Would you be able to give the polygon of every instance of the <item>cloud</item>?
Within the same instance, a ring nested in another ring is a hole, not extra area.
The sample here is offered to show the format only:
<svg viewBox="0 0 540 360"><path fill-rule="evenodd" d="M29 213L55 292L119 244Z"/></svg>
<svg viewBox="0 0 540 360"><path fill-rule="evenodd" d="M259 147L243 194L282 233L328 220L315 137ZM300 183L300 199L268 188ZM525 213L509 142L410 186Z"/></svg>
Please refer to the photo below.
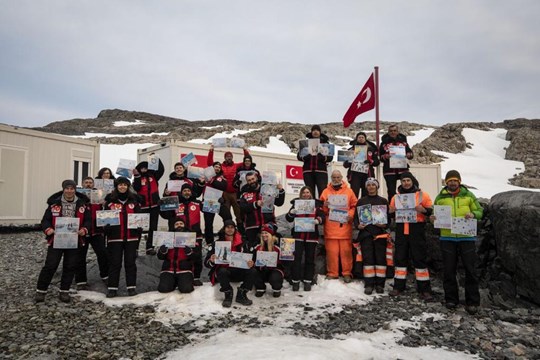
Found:
<svg viewBox="0 0 540 360"><path fill-rule="evenodd" d="M162 2L159 6L143 1L99 1L75 2L55 0L44 3L22 0L4 5L0 18L0 49L4 55L0 59L2 118L36 126L59 120L58 114L68 113L61 118L92 117L105 108L146 111L187 119L232 118L247 120L289 121L309 123L339 121L376 64L380 67L381 119L404 120L430 124L472 120L498 121L516 116L538 117L540 107L535 99L540 86L538 29L536 21L540 3L531 0L508 3L500 0L461 1L421 0L413 2L325 1L280 1L268 3L241 1L226 3L216 0L202 1ZM374 119L373 112L361 115L362 120ZM37 117L38 109L52 109ZM24 111L18 104L29 106Z"/></svg>

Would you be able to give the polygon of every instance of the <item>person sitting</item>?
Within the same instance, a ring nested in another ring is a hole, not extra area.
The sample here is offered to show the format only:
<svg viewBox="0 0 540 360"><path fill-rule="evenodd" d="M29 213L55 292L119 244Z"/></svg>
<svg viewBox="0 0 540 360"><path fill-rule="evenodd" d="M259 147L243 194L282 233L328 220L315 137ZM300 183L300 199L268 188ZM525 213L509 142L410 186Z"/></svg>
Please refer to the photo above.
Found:
<svg viewBox="0 0 540 360"><path fill-rule="evenodd" d="M247 297L247 293L252 289L257 274L252 260L248 261L249 269L232 268L227 264L216 264L215 246L211 245L205 259L205 266L210 269L209 275L212 285L219 281L220 287L220 291L225 294L225 298L222 303L222 307L231 307L233 296L233 289L230 283L234 282L243 281L238 289L236 298L236 302L248 306L253 302ZM223 229L219 233L219 241L229 241L231 244L231 251L243 252L244 247L241 234L237 229L233 220L225 220Z"/></svg>
<svg viewBox="0 0 540 360"><path fill-rule="evenodd" d="M255 282L256 292L256 297L262 297L266 290L265 282L267 282L271 285L273 292L273 297L280 297L283 284L284 274L283 266L279 259L280 249L278 245L279 244L279 240L275 233L274 227L270 224L266 224L261 228L260 243L255 249L254 257L256 258L261 251L268 252L277 252L277 262L276 266L258 266L256 267L258 275Z"/></svg>
<svg viewBox="0 0 540 360"><path fill-rule="evenodd" d="M164 261L161 270L158 288L158 292L163 293L173 292L176 287L182 293L191 293L194 289L193 285L194 279L193 275L194 267L193 261L195 256L194 250L189 247L169 248L165 245L162 245L157 252L157 258ZM185 222L183 218L177 218L174 224L175 227L174 232L188 232L185 226Z"/></svg>

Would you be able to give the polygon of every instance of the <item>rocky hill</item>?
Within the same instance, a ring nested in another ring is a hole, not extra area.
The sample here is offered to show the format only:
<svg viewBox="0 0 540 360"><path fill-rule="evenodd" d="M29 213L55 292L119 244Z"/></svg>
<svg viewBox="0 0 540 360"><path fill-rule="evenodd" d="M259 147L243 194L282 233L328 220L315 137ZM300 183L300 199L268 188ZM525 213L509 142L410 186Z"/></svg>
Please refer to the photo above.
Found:
<svg viewBox="0 0 540 360"><path fill-rule="evenodd" d="M250 132L248 136L238 136L244 138L248 146L266 146L270 135L281 134L281 138L295 153L298 148L298 141L311 129L311 124L260 121L254 122L229 119L196 120L192 121L142 112L113 109L101 111L96 118L67 120L54 122L34 130L71 135L82 135L86 132L102 133L123 135L134 134L169 133L165 135L138 136L106 138L102 137L92 138L100 142L119 144L130 143L165 142L172 139L182 141L186 141L196 138L209 138L218 131L247 130L258 129ZM431 151L435 150L456 153L463 152L469 146L462 134L462 129L466 127L484 130L496 128L508 129L507 138L511 143L507 150L506 159L524 161L526 170L509 181L514 185L529 188L540 188L540 147L536 140L540 135L540 120L514 119L497 123L489 122L468 122L447 124L436 129L431 136L413 147L416 162L428 164L439 162L443 159ZM357 132L375 130L375 123L371 121L355 123L345 130L341 122L320 124L324 132L330 137L330 141L338 145L348 145L348 138L354 138ZM399 122L400 131L407 136L422 128L433 127L415 123ZM137 122L141 123L135 126L114 126L115 121ZM380 127L383 134L391 123L382 121ZM368 134L369 139L374 140L374 135Z"/></svg>

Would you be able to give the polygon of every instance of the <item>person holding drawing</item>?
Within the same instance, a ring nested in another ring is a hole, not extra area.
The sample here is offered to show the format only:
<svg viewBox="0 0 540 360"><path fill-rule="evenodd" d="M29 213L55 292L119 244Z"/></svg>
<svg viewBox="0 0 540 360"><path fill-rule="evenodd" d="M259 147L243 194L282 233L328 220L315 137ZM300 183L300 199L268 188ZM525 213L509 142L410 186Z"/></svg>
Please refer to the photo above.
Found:
<svg viewBox="0 0 540 360"><path fill-rule="evenodd" d="M46 236L48 248L45 263L39 275L35 297L35 302L44 302L49 285L63 257L63 267L60 285L59 299L63 302L70 302L69 290L76 271L79 252L78 248L84 244L84 237L88 234L91 227L91 216L86 205L90 200L84 194L76 193L76 183L72 180L63 180L62 185L62 190L50 196L47 201L48 206L41 221L41 226ZM72 234L69 244L60 245L60 238L55 244L55 236L56 232L68 232ZM70 225L67 220L64 228L60 229L61 218L74 218Z"/></svg>
<svg viewBox="0 0 540 360"><path fill-rule="evenodd" d="M248 261L248 265L249 269L232 268L227 264L216 264L217 258L215 251L215 246L211 245L204 262L206 267L210 269L209 275L212 285L219 281L220 287L220 291L224 293L225 297L222 303L222 307L231 307L233 296L233 289L230 282L242 282L237 291L236 302L248 306L253 302L247 297L247 293L251 290L255 281L257 274L252 260ZM244 248L242 237L233 220L226 220L223 227L219 233L219 241L230 242L230 251L243 252Z"/></svg>
<svg viewBox="0 0 540 360"><path fill-rule="evenodd" d="M225 192L227 188L228 181L223 175L221 162L214 162L213 166L215 174L212 178L207 181L203 193L203 201L207 188L211 188ZM203 213L205 225L204 230L204 235L206 244L210 244L214 242L214 226L215 212L205 211ZM219 213L218 213L223 220L224 221L232 218L230 211L230 208L224 205L224 200L223 195L219 200L220 207L219 208Z"/></svg>
<svg viewBox="0 0 540 360"><path fill-rule="evenodd" d="M380 158L383 163L383 173L387 186L388 201L390 201L396 193L397 182L400 178L400 175L408 171L409 166L407 163L407 159L413 159L413 153L407 142L407 137L400 133L397 125L390 125L387 134L383 135L379 149L379 154ZM394 156L394 151L400 151L404 154L399 154L396 152Z"/></svg>
<svg viewBox="0 0 540 360"><path fill-rule="evenodd" d="M443 285L445 296L446 308L455 309L459 303L459 287L456 277L457 273L458 255L465 269L465 297L466 311L472 314L476 313L480 304L479 279L476 268L478 257L476 251L476 236L453 234L450 228L441 228L440 245L442 252L444 271ZM449 170L445 177L445 186L434 200L434 206L447 206L451 208L450 212L452 217L481 220L483 213L483 209L474 194L465 186L461 184L461 174L455 170ZM433 215L429 218L433 222L438 219Z"/></svg>
<svg viewBox="0 0 540 360"><path fill-rule="evenodd" d="M303 176L305 185L318 192L318 196L320 197L328 182L327 164L332 161L332 156L324 156L316 149L314 148L306 154L301 154L300 150L297 154L297 159L303 162ZM306 134L306 139L318 139L320 144L328 143L329 139L327 135L322 133L320 125L313 125L310 132Z"/></svg>
<svg viewBox="0 0 540 360"><path fill-rule="evenodd" d="M356 205L354 223L355 227L359 230L357 238L353 242L360 244L362 261L363 261L363 274L365 287L364 293L370 296L375 288L377 293L383 293L386 277L387 261L386 256L387 242L390 236L386 230L388 223L388 201L384 198L378 195L379 182L375 178L371 177L366 180L367 196L360 198ZM382 216L377 221L374 210L378 205L382 212ZM369 209L368 216L363 216L359 213L359 209Z"/></svg>
<svg viewBox="0 0 540 360"><path fill-rule="evenodd" d="M193 277L194 266L193 262L195 255L195 251L190 246L169 248L163 244L157 251L157 258L163 261L158 287L158 292L163 293L168 293L173 291L177 287L180 293L191 293L194 289L194 275ZM177 217L174 223L174 232L190 232L185 226L184 217Z"/></svg>
<svg viewBox="0 0 540 360"><path fill-rule="evenodd" d="M352 226L357 199L352 190L344 180L340 170L333 170L331 177L331 181L323 192L320 199L323 201L323 210L326 217L324 225L324 234L326 254L327 270L327 279L338 279L339 275L340 263L344 282L349 284L352 280L352 270L353 266L352 251Z"/></svg>
<svg viewBox="0 0 540 360"><path fill-rule="evenodd" d="M417 290L421 299L428 302L433 300L430 281L430 277L427 262L427 247L425 235L425 224L432 212L432 201L428 193L420 189L418 181L410 172L406 172L401 175L401 184L398 188L398 192L391 200L389 207L389 213L396 213L395 258L394 256L395 268L394 285L393 290L388 294L391 296L398 296L406 289L407 271L407 266L409 263L409 254L410 254L415 271ZM405 204L405 196L410 200Z"/></svg>
<svg viewBox="0 0 540 360"><path fill-rule="evenodd" d="M128 218L129 214L141 212L138 196L129 190L131 184L130 180L124 177L120 177L115 180L115 189L109 194L105 198L104 210L119 210L120 214L119 225L105 225L104 230L107 242L107 249L109 257L109 268L108 287L107 298L117 297L121 269L123 259L124 262L126 285L129 297L136 295L136 284L137 274L136 259L140 236L142 229L128 229Z"/></svg>
<svg viewBox="0 0 540 360"><path fill-rule="evenodd" d="M221 164L223 177L227 180L227 187L223 194L224 204L221 205L229 211L232 206L236 221L239 224L242 220L240 209L237 198L237 192L233 185L233 181L238 167L242 165L242 163L233 163L233 154L230 150L224 153L224 160ZM214 146L211 145L208 153L207 162L207 166L213 166L214 162ZM243 155L246 156L250 154L248 149L244 146L243 151Z"/></svg>
<svg viewBox="0 0 540 360"><path fill-rule="evenodd" d="M108 280L108 265L107 252L102 228L96 226L96 211L101 210L103 204L99 203L96 204L88 202L87 206L91 216L91 226L84 245L80 249L77 269L75 277L75 281L77 285L77 290L87 290L87 271L86 262L89 245L91 245L96 255L101 279L105 282ZM92 177L86 177L83 181L83 188L85 189L94 190L94 181Z"/></svg>
<svg viewBox="0 0 540 360"><path fill-rule="evenodd" d="M375 174L374 167L379 166L380 162L378 156L378 150L376 144L367 140L367 135L363 132L358 132L354 140L350 142L351 147L348 150L355 150L355 146L365 146L365 159L358 167L355 162L345 161L342 165L349 170L347 170L347 179L355 195L359 198L367 195L367 191L365 187L366 181L369 177L374 178Z"/></svg>
<svg viewBox="0 0 540 360"><path fill-rule="evenodd" d="M255 248L254 257L256 260L257 277L255 283L256 293L256 297L262 297L266 291L265 281L271 285L273 292L273 297L280 297L283 284L284 274L284 270L279 258L280 251L278 238L275 234L275 228L270 224L266 224L261 228L260 239L260 244ZM258 258L262 252L269 252L276 253L276 264L264 264Z"/></svg>
<svg viewBox="0 0 540 360"><path fill-rule="evenodd" d="M300 286L300 280L303 279L303 285L304 291L310 291L315 273L315 256L316 250L319 240L319 234L318 225L323 224L325 217L322 207L322 202L314 197L313 191L309 186L305 186L300 189L300 197L296 199L291 200L292 207L285 216L288 222L293 222L297 219L303 218L312 219L315 224L314 231L306 232L295 231L294 225L291 230L291 236L296 239L295 244L294 259L292 269L292 291L298 291ZM295 207L295 200L312 200L314 204L312 211L300 213ZM304 266L302 270L302 257L304 257Z"/></svg>
<svg viewBox="0 0 540 360"><path fill-rule="evenodd" d="M153 232L157 230L160 209L159 204L160 197L159 194L159 185L158 183L164 173L164 166L160 158L159 160L158 165L158 170L149 170L147 161L140 162L133 171L134 176L133 187L134 189L141 198L141 212L150 214L150 223L146 245L146 255L155 255L156 253L152 245L153 243Z"/></svg>

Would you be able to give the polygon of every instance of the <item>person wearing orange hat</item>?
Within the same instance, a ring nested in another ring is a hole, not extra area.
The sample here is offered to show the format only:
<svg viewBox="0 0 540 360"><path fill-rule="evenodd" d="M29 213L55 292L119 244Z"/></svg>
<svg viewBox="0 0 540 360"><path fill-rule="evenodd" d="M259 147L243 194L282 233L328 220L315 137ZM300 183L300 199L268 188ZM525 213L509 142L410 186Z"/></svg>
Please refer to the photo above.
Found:
<svg viewBox="0 0 540 360"><path fill-rule="evenodd" d="M480 304L479 280L476 268L478 257L476 251L476 236L452 234L451 229L442 228L440 238L440 244L442 252L444 272L443 286L445 294L446 308L455 309L459 303L459 285L456 278L457 273L458 255L465 269L465 299L466 309L471 315L476 313ZM445 177L445 186L435 199L434 205L451 206L452 217L481 220L483 214L483 209L474 195L466 186L461 184L461 174L456 170L449 170ZM433 214L429 219L433 222L437 219Z"/></svg>

